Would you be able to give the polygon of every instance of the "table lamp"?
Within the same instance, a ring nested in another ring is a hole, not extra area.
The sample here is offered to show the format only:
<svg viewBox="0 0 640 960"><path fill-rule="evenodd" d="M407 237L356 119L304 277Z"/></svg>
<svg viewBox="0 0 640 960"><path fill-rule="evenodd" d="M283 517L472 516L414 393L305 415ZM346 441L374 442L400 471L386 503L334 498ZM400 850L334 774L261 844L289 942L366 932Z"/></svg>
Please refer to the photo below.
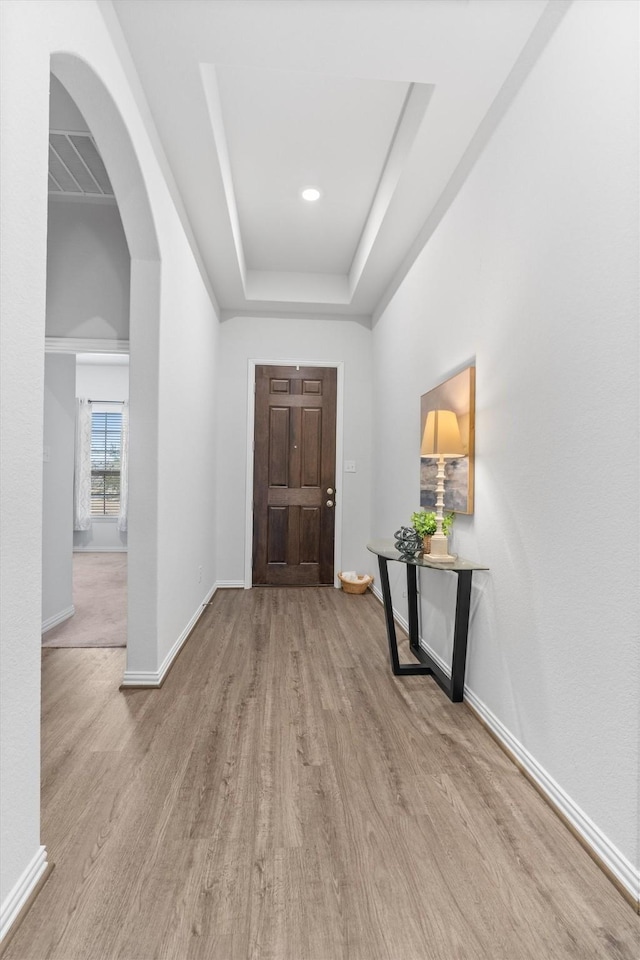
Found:
<svg viewBox="0 0 640 960"><path fill-rule="evenodd" d="M438 469L436 481L436 530L431 539L431 549L429 560L437 562L449 562L456 558L448 554L448 541L442 530L444 503L445 458L455 458L465 455L456 414L448 410L434 410L428 412L421 447L421 456L438 458Z"/></svg>

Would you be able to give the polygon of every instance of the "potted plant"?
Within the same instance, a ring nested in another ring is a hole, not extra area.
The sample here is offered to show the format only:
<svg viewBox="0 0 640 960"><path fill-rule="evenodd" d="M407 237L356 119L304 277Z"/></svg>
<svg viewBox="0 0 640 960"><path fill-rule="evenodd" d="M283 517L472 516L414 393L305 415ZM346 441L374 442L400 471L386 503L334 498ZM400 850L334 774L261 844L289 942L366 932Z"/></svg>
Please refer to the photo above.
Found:
<svg viewBox="0 0 640 960"><path fill-rule="evenodd" d="M436 516L435 512L422 509L412 514L411 519L411 523L417 534L423 538L423 554L430 554L430 543L431 537L436 531L437 527ZM451 512L443 517L442 530L445 536L448 536L456 516Z"/></svg>

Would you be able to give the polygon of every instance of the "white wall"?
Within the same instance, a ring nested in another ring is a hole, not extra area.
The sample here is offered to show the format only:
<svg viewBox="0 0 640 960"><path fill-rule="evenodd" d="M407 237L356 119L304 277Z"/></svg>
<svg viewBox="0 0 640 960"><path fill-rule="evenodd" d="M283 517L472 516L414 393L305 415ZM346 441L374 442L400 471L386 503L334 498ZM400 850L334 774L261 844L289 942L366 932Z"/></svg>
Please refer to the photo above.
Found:
<svg viewBox="0 0 640 960"><path fill-rule="evenodd" d="M420 396L471 357L477 361L476 498L474 517L458 517L454 539L459 554L489 564L491 572L476 576L467 679L470 692L569 796L569 805L596 825L594 836L629 887L639 863L638 796L640 649L638 642L639 603L638 294L638 159L637 4L593 1L573 4L450 210L374 328L375 441L373 523L376 534L389 537L419 503L418 459ZM449 655L441 632L452 620L439 609L437 634L427 633L437 653Z"/></svg>
<svg viewBox="0 0 640 960"><path fill-rule="evenodd" d="M46 355L45 360L44 407L43 506L42 558L42 616L43 628L56 625L72 613L73 602L72 554L73 540L73 474L75 431L75 357L71 355Z"/></svg>
<svg viewBox="0 0 640 960"><path fill-rule="evenodd" d="M86 122L71 97L57 78L51 74L50 83L49 124L51 130L69 132L89 132Z"/></svg>
<svg viewBox="0 0 640 960"><path fill-rule="evenodd" d="M96 401L114 401L122 402L129 399L129 364L127 356L118 357L110 354L104 361L100 355L93 354L90 359L84 359L84 355L79 355L76 364L75 395L79 398L84 398ZM98 402L95 408L101 410L101 406Z"/></svg>
<svg viewBox="0 0 640 960"><path fill-rule="evenodd" d="M171 283L165 283L163 271L163 300L161 328L159 411L158 496L158 667L163 663L195 613L202 613L202 604L212 592L217 579L216 556L216 491L218 474L216 456L216 391L219 325L199 276L195 262L181 234L167 241L166 263L171 265ZM136 440L132 430L131 445Z"/></svg>
<svg viewBox="0 0 640 960"><path fill-rule="evenodd" d="M95 355L95 362L87 362L88 358L82 357L78 359L76 370L76 382L75 393L76 397L99 401L117 401L122 402L129 399L129 370L128 357L108 357L109 362L100 362L100 355ZM89 531L73 531L73 551L127 551L127 532L118 530L116 517L93 518ZM122 408L116 404L94 402L92 408L93 412L119 412Z"/></svg>
<svg viewBox="0 0 640 960"><path fill-rule="evenodd" d="M29 25L14 22L19 6L0 5L2 104L0 125L3 153L0 171L2 272L0 288L0 426L2 446L0 515L2 530L0 565L2 656L0 675L0 841L0 903L9 923L21 884L28 887L44 868L40 843L40 643L42 589L42 464L44 373L43 353L45 302L47 144L38 140L38 130L48 128L48 99L43 93L48 83L49 68L46 57L37 58L32 70L22 70L22 46L28 46ZM41 192L32 188L40 176L44 182ZM24 138L35 150L25 147Z"/></svg>
<svg viewBox="0 0 640 960"><path fill-rule="evenodd" d="M57 200L49 200L47 250L47 295L46 336L52 337L129 340L130 256L117 205L113 204Z"/></svg>
<svg viewBox="0 0 640 960"><path fill-rule="evenodd" d="M198 443L185 443L185 425L194 424L194 436L215 442L215 413L211 402L215 387L217 315L193 259L126 67L95 0L71 4L57 0L7 0L0 5L2 90L1 136L4 156L0 172L2 265L1 304L2 475L0 585L2 589L2 670L0 676L0 844L0 924L9 924L45 866L45 851L40 844L39 789L41 574L42 546L42 462L47 226L47 160L49 81L52 54L56 54L54 72L70 86L75 76L74 98L95 136L115 190L131 257L131 510L128 556L138 558L129 580L129 621L128 666L152 676L201 608L200 603L215 578L215 479ZM201 564L207 581L192 582ZM171 558L159 564L159 547ZM190 539L183 525L197 533Z"/></svg>
<svg viewBox="0 0 640 960"><path fill-rule="evenodd" d="M219 581L244 582L246 491L248 360L315 361L342 361L344 365L344 459L356 461L357 472L337 477L337 497L342 499L342 569L362 570L367 563L366 543L369 538L371 415L371 330L357 323L349 321L233 318L222 323L220 329L220 368L218 402L218 559Z"/></svg>

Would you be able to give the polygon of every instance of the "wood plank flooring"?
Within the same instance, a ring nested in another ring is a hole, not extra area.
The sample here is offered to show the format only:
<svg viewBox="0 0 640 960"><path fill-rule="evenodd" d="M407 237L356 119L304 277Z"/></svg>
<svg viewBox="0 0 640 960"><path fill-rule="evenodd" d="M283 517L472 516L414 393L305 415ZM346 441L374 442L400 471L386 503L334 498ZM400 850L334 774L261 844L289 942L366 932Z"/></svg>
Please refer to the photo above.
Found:
<svg viewBox="0 0 640 960"><path fill-rule="evenodd" d="M43 651L43 841L56 868L6 950L3 960L521 960L639 960L640 920L464 705L452 705L432 681L423 677L392 678L388 668L382 609L373 596L353 597L332 589L266 589L218 592L160 691L118 691L125 653L118 649Z"/></svg>

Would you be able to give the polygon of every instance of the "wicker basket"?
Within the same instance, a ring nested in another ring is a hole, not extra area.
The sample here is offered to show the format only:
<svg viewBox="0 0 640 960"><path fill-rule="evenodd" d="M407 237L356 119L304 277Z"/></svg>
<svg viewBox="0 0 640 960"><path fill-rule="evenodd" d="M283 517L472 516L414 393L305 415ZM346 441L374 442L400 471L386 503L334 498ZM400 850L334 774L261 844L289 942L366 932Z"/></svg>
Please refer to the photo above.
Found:
<svg viewBox="0 0 640 960"><path fill-rule="evenodd" d="M359 576L358 581L351 581L343 578L342 573L338 573L338 577L341 582L342 588L343 591L350 594L364 594L369 587L373 582L374 578L372 576L366 575Z"/></svg>

